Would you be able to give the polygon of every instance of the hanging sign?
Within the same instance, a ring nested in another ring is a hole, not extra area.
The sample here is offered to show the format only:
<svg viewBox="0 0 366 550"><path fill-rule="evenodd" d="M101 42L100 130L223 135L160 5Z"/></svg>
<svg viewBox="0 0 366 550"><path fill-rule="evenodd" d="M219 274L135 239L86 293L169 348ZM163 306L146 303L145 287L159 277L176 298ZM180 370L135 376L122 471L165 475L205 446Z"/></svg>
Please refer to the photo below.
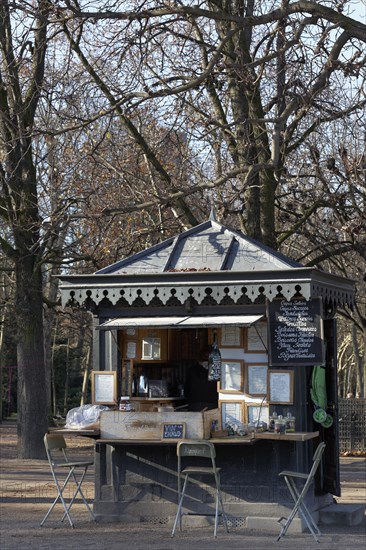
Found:
<svg viewBox="0 0 366 550"><path fill-rule="evenodd" d="M221 354L219 350L216 341L216 337L213 343L211 352L209 353L208 364L208 381L219 381L221 378L221 365L222 363L221 358Z"/></svg>
<svg viewBox="0 0 366 550"><path fill-rule="evenodd" d="M324 349L322 329L321 308L321 299L313 299L309 301L302 299L288 301L284 299L274 299L268 306L269 338L269 362L270 366L304 365L324 364Z"/></svg>

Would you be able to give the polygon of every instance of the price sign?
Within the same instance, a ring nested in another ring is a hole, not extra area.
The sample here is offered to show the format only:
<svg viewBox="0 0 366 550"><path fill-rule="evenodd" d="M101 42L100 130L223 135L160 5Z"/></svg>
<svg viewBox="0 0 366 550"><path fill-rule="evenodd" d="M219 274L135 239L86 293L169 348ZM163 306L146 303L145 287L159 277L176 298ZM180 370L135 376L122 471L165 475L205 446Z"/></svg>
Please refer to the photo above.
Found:
<svg viewBox="0 0 366 550"><path fill-rule="evenodd" d="M185 423L163 423L162 439L167 440L167 439L171 440L175 440L184 439L185 435L185 430L186 426Z"/></svg>

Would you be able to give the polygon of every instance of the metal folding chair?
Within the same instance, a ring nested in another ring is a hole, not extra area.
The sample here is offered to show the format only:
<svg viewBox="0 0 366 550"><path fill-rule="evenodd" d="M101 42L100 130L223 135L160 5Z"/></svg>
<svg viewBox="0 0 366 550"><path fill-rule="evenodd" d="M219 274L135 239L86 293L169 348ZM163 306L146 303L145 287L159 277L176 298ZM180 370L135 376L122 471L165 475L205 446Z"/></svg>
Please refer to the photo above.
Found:
<svg viewBox="0 0 366 550"><path fill-rule="evenodd" d="M283 517L277 521L283 526L277 540L278 541L285 535L289 528L293 519L298 512L301 515L313 536L316 541L319 542L318 536L322 535L304 501L308 491L311 485L322 458L325 447L325 443L321 442L318 446L314 454L312 467L309 473L303 473L291 471L283 471L279 473L279 476L283 476L295 504L295 505L287 519ZM305 482L301 490L297 487L297 480L303 480Z"/></svg>
<svg viewBox="0 0 366 550"><path fill-rule="evenodd" d="M75 527L70 515L70 510L78 494L79 494L89 512L91 518L95 521L94 515L82 491L81 487L86 474L89 467L93 465L93 460L83 461L75 461L69 460L66 442L62 434L52 433L54 434L45 434L44 438L44 442L48 460L53 478L57 489L57 496L40 524L42 527L59 500L62 504L64 509L64 513L61 522L67 517L71 527ZM64 497L65 490L69 481L75 482L76 488L70 501L67 504Z"/></svg>
<svg viewBox="0 0 366 550"><path fill-rule="evenodd" d="M182 516L186 515L215 516L214 535L216 538L219 515L222 516L227 533L228 527L227 518L224 510L220 484L220 468L216 468L216 452L213 443L208 441L194 440L183 440L177 443L178 471L178 507L171 535L173 538L179 520L180 531L182 528ZM186 489L188 481L197 476L212 476L215 481L215 514L207 513L182 513L183 502L186 494ZM185 466L182 470L182 457L205 458L211 461L211 466ZM181 483L184 476L183 490L181 487ZM221 507L221 511L219 514L219 507Z"/></svg>

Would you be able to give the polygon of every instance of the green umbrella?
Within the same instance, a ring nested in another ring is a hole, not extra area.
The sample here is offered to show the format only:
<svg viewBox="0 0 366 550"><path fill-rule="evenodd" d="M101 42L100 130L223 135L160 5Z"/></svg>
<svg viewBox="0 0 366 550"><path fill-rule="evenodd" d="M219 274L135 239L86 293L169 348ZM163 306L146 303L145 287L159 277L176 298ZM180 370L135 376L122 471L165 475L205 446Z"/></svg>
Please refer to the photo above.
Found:
<svg viewBox="0 0 366 550"><path fill-rule="evenodd" d="M313 414L314 420L319 423L325 428L329 428L333 423L333 418L326 413L327 403L326 380L326 371L325 367L319 365L313 366L312 377L312 386L310 391L311 397L316 409Z"/></svg>
<svg viewBox="0 0 366 550"><path fill-rule="evenodd" d="M313 366L312 377L312 386L310 391L312 400L315 406L321 408L325 410L327 407L326 377L326 371L325 367L319 365Z"/></svg>

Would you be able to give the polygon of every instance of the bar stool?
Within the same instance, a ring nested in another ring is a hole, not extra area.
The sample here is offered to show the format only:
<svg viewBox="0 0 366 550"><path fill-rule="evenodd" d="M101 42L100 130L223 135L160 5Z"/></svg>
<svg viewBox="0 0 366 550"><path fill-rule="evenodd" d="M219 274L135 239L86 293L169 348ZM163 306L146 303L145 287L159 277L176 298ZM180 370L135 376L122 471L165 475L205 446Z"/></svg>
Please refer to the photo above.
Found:
<svg viewBox="0 0 366 550"><path fill-rule="evenodd" d="M227 517L224 510L220 485L220 468L217 468L215 460L216 456L216 452L213 443L205 440L183 440L177 443L178 471L178 507L171 535L174 536L177 524L179 520L180 532L182 529L182 515L189 515L215 516L214 537L217 537L218 515L222 516L227 533L228 529ZM183 502L186 494L186 489L188 481L197 476L210 476L214 478L215 482L215 514L209 513L182 513ZM207 459L211 461L211 466L187 466L182 469L182 457L190 457ZM184 477L183 489L181 489L181 485L182 477ZM222 509L219 514L219 507Z"/></svg>

